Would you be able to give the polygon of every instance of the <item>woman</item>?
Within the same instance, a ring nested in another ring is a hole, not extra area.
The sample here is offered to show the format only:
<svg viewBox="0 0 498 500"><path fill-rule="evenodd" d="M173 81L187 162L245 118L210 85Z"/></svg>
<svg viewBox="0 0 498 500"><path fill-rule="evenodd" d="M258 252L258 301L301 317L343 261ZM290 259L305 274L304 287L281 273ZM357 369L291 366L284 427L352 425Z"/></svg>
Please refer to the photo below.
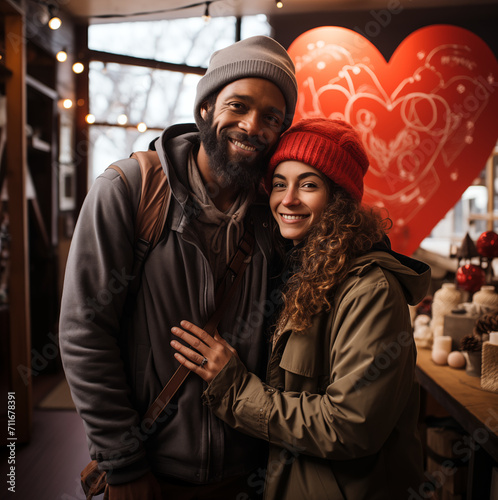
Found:
<svg viewBox="0 0 498 500"><path fill-rule="evenodd" d="M368 159L356 132L346 122L324 119L312 119L299 122L284 133L270 163L271 188L270 205L283 237L292 241L294 247L287 261L298 266L284 288L284 305L276 324L266 383L248 372L234 350L218 335L213 338L187 321L171 331L194 349L173 340L177 359L209 383L203 398L214 414L236 429L268 441L270 450L265 487L265 498L301 500L345 499L394 500L425 498L421 449L416 430L419 406L419 389L414 376L416 355L407 303L416 304L425 296L430 278L429 266L390 251L385 231L387 224L374 210L360 206L363 190L363 179L368 167Z"/></svg>

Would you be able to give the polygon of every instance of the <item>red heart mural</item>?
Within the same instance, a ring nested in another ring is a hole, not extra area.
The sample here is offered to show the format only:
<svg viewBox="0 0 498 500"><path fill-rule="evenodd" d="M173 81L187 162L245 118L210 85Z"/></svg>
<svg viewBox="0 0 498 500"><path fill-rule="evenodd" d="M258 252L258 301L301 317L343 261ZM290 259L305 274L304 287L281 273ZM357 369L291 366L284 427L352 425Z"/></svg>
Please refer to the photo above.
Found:
<svg viewBox="0 0 498 500"><path fill-rule="evenodd" d="M373 44L354 31L336 27L322 27L305 32L290 45L289 52L295 64L299 90L295 120L319 116L345 120L351 123L359 133L370 158L370 167L365 179L364 203L386 207L394 225L389 235L394 249L407 254L413 253L422 240L455 204L465 190L484 168L498 137L498 62L489 48L479 37L465 29L446 25L434 25L415 31L402 42L388 63Z"/></svg>

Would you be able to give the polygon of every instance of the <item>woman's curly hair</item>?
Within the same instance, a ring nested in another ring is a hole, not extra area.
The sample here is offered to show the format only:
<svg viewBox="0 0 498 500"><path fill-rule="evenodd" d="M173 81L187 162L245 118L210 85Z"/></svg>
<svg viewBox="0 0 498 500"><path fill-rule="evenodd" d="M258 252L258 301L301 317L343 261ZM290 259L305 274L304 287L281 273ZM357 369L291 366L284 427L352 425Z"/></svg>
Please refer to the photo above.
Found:
<svg viewBox="0 0 498 500"><path fill-rule="evenodd" d="M327 311L331 309L331 302L334 291L344 280L350 269L355 258L369 251L373 246L384 238L385 232L392 226L391 219L382 218L378 210L372 207L363 206L352 198L347 192L335 184L330 190L330 200L319 221L310 229L300 253L300 269L289 280L283 292L284 305L276 326L276 334L281 333L287 322L292 321L293 331L302 332L311 325L311 318L323 309Z"/></svg>

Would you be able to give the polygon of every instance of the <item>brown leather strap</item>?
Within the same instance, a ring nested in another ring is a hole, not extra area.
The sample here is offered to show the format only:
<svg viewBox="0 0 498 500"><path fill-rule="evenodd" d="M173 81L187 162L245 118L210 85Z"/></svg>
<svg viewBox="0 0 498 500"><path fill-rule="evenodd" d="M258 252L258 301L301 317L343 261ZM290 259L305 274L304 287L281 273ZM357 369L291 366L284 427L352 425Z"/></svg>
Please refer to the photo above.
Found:
<svg viewBox="0 0 498 500"><path fill-rule="evenodd" d="M132 192L126 176L121 168L115 164L111 164L108 168L113 169L118 173L125 184L129 195Z"/></svg>
<svg viewBox="0 0 498 500"><path fill-rule="evenodd" d="M208 321L203 329L211 335L214 335L217 327L243 276L245 269L250 261L254 245L254 236L251 228L247 227L243 237L235 254L228 267L227 272L232 274L233 280L225 294L224 290L224 286L218 287L216 295L216 302L217 308L215 312ZM149 429L164 410L169 403L171 399L186 379L191 371L181 364L166 384L159 395L149 408L144 416L142 422L145 429ZM223 279L222 284L226 283L226 279Z"/></svg>
<svg viewBox="0 0 498 500"><path fill-rule="evenodd" d="M164 228L172 193L169 184L167 177L163 169L157 152L152 150L135 152L130 157L137 160L141 169L142 189L136 216L135 229L136 230L135 239L141 238L149 243L153 249L161 237L162 229Z"/></svg>

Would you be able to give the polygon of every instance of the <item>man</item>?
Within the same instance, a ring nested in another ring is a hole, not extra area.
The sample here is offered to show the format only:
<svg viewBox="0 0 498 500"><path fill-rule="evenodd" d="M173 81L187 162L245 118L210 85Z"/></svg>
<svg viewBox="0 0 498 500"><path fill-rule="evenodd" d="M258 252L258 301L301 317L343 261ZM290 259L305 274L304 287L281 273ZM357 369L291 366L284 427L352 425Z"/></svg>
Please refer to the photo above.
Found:
<svg viewBox="0 0 498 500"><path fill-rule="evenodd" d="M211 415L200 399L206 385L190 376L150 433L140 426L141 418L179 365L170 346L170 328L186 318L203 325L214 312L215 289L223 279L228 262L236 250L246 222L250 223L255 236L254 252L243 279L217 329L234 344L243 362L255 372L264 371L264 353L267 343L262 330L270 245L267 202L256 189L280 135L292 122L297 95L294 66L285 50L273 39L257 35L214 53L205 76L199 81L194 109L197 125L179 125L168 128L153 145L159 155L172 192L167 221L161 240L148 256L141 274L141 286L132 304L126 303L128 283L133 279L134 214L140 194L140 180L131 183L132 201L121 176L110 168L96 180L83 205L68 258L61 309L60 338L62 359L75 404L85 424L91 455L107 473L110 500L214 498L255 498L254 483L261 484L261 478L251 472L265 462L260 443L236 432Z"/></svg>

